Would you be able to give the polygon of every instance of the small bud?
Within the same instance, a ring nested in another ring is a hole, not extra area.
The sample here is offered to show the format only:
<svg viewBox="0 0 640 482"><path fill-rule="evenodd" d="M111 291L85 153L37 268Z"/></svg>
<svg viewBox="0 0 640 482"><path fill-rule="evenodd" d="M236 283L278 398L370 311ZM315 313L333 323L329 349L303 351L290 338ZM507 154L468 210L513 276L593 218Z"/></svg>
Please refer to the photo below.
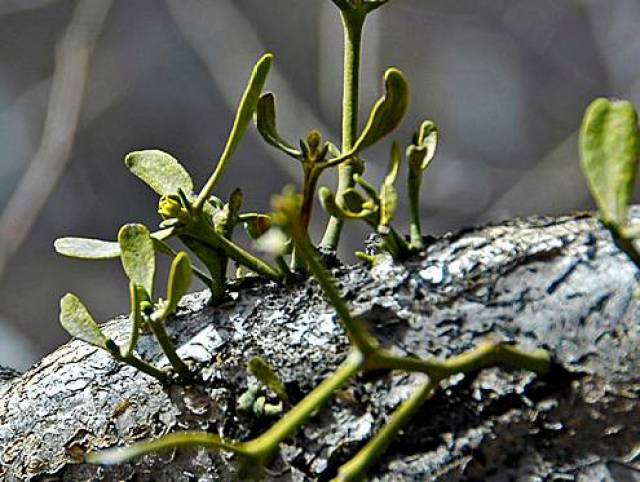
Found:
<svg viewBox="0 0 640 482"><path fill-rule="evenodd" d="M177 196L169 195L165 195L160 198L158 206L158 212L162 218L166 220L174 218L178 220L181 224L185 224L190 220L189 212L185 209L177 198Z"/></svg>
<svg viewBox="0 0 640 482"><path fill-rule="evenodd" d="M306 140L307 144L312 152L317 151L322 142L322 136L319 131L315 130L310 131L308 135Z"/></svg>

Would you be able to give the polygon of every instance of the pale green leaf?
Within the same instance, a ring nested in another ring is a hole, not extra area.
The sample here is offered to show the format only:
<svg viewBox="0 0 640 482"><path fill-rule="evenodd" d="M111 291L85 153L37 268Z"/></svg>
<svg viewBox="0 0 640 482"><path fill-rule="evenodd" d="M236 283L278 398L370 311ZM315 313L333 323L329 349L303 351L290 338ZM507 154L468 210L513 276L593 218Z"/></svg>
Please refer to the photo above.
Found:
<svg viewBox="0 0 640 482"><path fill-rule="evenodd" d="M336 201L334 193L328 188L323 186L318 189L318 194L321 204L326 212L330 215L343 220L354 219L363 219L370 213L367 211L352 212L339 206Z"/></svg>
<svg viewBox="0 0 640 482"><path fill-rule="evenodd" d="M116 258L120 256L120 246L118 242L114 241L107 241L89 238L69 237L55 239L54 246L57 253L66 256L81 259L91 259L95 260ZM174 233L174 228L169 228L156 231L151 233L151 237L155 240L163 241L170 238ZM160 251L165 248L156 244L156 248Z"/></svg>
<svg viewBox="0 0 640 482"><path fill-rule="evenodd" d="M286 402L288 399L285 387L283 383L270 365L266 361L259 357L254 357L248 362L247 369L251 373L265 386L270 389L282 400Z"/></svg>
<svg viewBox="0 0 640 482"><path fill-rule="evenodd" d="M631 203L639 156L640 143L638 127L638 117L634 106L628 101L609 100L601 98L594 101L586 111L583 121L580 136L581 164L590 189L604 221L622 225L626 223L629 203Z"/></svg>
<svg viewBox="0 0 640 482"><path fill-rule="evenodd" d="M121 259L124 270L129 280L143 288L150 298L153 294L153 287L155 271L155 256L154 243L148 230L144 225L138 224L127 224L122 227L118 234L118 240L121 250Z"/></svg>
<svg viewBox="0 0 640 482"><path fill-rule="evenodd" d="M55 240L54 245L56 252L62 255L75 258L86 259L106 259L115 258L120 255L120 248L117 242L106 241L95 239L71 237L63 237Z"/></svg>
<svg viewBox="0 0 640 482"><path fill-rule="evenodd" d="M70 335L88 343L110 351L115 347L114 342L104 335L92 316L82 302L74 295L68 292L60 301L60 322L62 326Z"/></svg>
<svg viewBox="0 0 640 482"><path fill-rule="evenodd" d="M266 93L261 96L258 103L256 113L256 125L259 132L266 142L292 157L299 159L302 155L301 151L295 148L282 138L277 130L276 117L275 96L271 93Z"/></svg>
<svg viewBox="0 0 640 482"><path fill-rule="evenodd" d="M422 173L428 169L435 155L438 139L438 130L436 124L432 121L427 120L422 123L420 129L414 139L414 143L408 147L406 153L411 171L417 175Z"/></svg>
<svg viewBox="0 0 640 482"><path fill-rule="evenodd" d="M166 195L177 194L180 188L186 193L191 193L194 188L192 180L189 174L183 166L173 157L168 153L158 150L143 150L129 153L125 158L124 162L131 172L148 185L159 195Z"/></svg>
<svg viewBox="0 0 640 482"><path fill-rule="evenodd" d="M367 148L393 131L399 124L407 111L409 90L407 81L403 74L395 68L391 68L386 71L384 77L384 83L386 92L384 96L377 101L370 114L369 118L363 131L353 147L353 151L360 151Z"/></svg>

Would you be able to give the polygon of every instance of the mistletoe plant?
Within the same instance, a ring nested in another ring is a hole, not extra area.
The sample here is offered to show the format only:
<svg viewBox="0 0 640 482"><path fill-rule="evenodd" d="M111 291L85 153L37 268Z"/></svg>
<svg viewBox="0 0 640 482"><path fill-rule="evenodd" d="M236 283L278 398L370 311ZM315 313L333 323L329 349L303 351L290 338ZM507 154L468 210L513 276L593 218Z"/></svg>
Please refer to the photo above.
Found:
<svg viewBox="0 0 640 482"><path fill-rule="evenodd" d="M177 354L165 328L165 320L176 311L180 300L189 288L192 272L191 264L185 252L178 253L172 261L168 279L166 299L153 299L155 271L155 252L154 243L149 231L144 225L130 224L122 227L118 235L118 242L123 268L129 280L131 307L131 311L129 319L130 331L127 343L123 346L118 346L115 341L105 335L80 299L71 293L65 295L60 301L60 323L73 336L107 351L116 359L125 362L163 382L168 382L168 374L137 357L135 351L140 331L146 328L150 329L156 338L177 376L187 376L188 368Z"/></svg>
<svg viewBox="0 0 640 482"><path fill-rule="evenodd" d="M640 236L639 226L631 224L628 214L629 206L632 201L640 154L640 132L638 126L638 115L632 103L622 100L610 100L601 98L596 100L588 107L583 120L580 138L581 165L592 195L598 207L601 222L610 232L616 245L624 251L635 265L640 269L640 255L636 243Z"/></svg>
<svg viewBox="0 0 640 482"><path fill-rule="evenodd" d="M252 359L247 367L263 386L252 387L237 400L239 408L258 414L287 412L264 433L251 441L234 441L206 432L173 433L159 439L130 447L89 454L89 462L112 463L153 451L186 446L199 446L232 452L249 467L265 467L274 456L281 442L292 435L341 388L362 372L398 370L425 374L425 383L397 409L388 422L353 459L340 468L337 480L360 480L411 416L447 378L499 364L545 374L550 368L550 355L542 349L527 354L515 346L495 341L444 361L398 356L384 348L342 298L308 233L317 186L322 172L335 167L339 173L335 193L326 187L319 188L319 197L330 218L319 247L336 251L344 221L363 220L380 235L382 249L398 260L424 248L419 214L421 178L434 158L438 130L432 121L423 121L404 153L408 161L407 181L411 211L411 231L409 240L391 226L399 203L396 186L404 155L399 143L392 142L389 170L379 189L365 179L365 151L389 135L400 123L407 112L409 87L406 78L397 68L388 69L384 75L384 93L372 108L362 130L358 123L360 51L365 18L389 0L332 0L340 10L345 34L342 136L340 148L313 129L297 144L287 141L277 130L275 95L262 92L273 55L263 55L254 68L238 108L233 127L215 169L203 188L196 194L190 174L172 155L156 150L134 152L125 157L125 165L160 196L158 211L162 219L158 230L152 233L139 224L123 226L116 242L79 238L61 238L54 243L59 253L83 259L120 258L131 283L132 312L130 341L124 349L105 336L77 298L68 294L62 301L61 323L73 335L109 351L116 358L164 381L169 375L139 359L134 353L139 331L147 326L156 336L176 375L187 373L185 363L176 355L163 323L176 309L178 299L187 291L191 269L186 253L176 253L167 241L176 237L207 267L207 275L193 267L193 272L209 286L214 304L224 300L229 259L244 269L280 284L295 279L291 272L306 271L315 277L349 337L351 352L337 370L291 408L283 384L265 360ZM272 214L242 212L242 192L235 190L226 204L213 194L252 118L265 141L301 164L303 175L301 194L290 188L274 199ZM152 301L156 251L173 257L167 300ZM272 248L274 265L238 246L233 238L238 223L259 245ZM265 388L277 394L279 404L266 403Z"/></svg>
<svg viewBox="0 0 640 482"><path fill-rule="evenodd" d="M295 194L292 189L287 189L284 194L274 199L273 222L290 235L296 249L321 287L343 325L352 347L352 352L335 372L304 398L262 435L250 441L238 442L205 432L189 432L169 434L156 440L127 447L108 450L89 455L87 460L97 463L118 463L133 457L153 452L181 447L205 447L211 450L224 450L236 454L246 467L264 467L273 458L281 442L291 436L322 406L339 390L358 374L369 371L394 370L423 373L429 378L394 413L387 424L348 462L339 468L336 480L343 481L361 480L372 464L376 462L393 438L433 393L442 382L452 376L476 371L490 366L503 365L544 374L550 369L550 356L544 349L526 353L514 346L499 342L489 342L467 352L443 361L413 357L398 356L384 348L368 330L362 320L352 315L351 310L341 296L334 279L322 263L308 236L302 218L303 196Z"/></svg>

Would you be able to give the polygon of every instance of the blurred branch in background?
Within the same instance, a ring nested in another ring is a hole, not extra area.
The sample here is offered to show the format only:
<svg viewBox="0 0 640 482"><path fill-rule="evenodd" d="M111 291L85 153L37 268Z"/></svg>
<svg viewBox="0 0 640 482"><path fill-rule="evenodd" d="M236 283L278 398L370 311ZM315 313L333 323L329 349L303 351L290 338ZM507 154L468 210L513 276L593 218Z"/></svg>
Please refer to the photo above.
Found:
<svg viewBox="0 0 640 482"><path fill-rule="evenodd" d="M9 261L30 231L45 203L63 172L74 141L90 62L96 42L112 2L111 0L86 0L78 2L64 36L57 47L54 72L48 108L42 136L39 147L26 172L13 193L0 217L0 278Z"/></svg>
<svg viewBox="0 0 640 482"><path fill-rule="evenodd" d="M244 78L249 68L259 56L269 50L263 44L242 11L230 0L218 0L214 2L202 0L166 0L169 10L176 24L186 40L201 59L231 110L235 110L240 95L238 79ZM305 100L297 96L287 81L278 71L276 58L276 63L270 74L268 82L269 90L273 90L283 106L278 112L278 122L283 126L283 130L305 128L309 130L316 128L327 135L333 134L333 130L326 126L314 113ZM292 179L297 179L301 176L299 166L282 156L277 150L267 149L268 153L276 165Z"/></svg>
<svg viewBox="0 0 640 482"><path fill-rule="evenodd" d="M22 0L0 0L0 15L18 13L27 10L32 10L48 6L60 0L28 0L30 1Z"/></svg>

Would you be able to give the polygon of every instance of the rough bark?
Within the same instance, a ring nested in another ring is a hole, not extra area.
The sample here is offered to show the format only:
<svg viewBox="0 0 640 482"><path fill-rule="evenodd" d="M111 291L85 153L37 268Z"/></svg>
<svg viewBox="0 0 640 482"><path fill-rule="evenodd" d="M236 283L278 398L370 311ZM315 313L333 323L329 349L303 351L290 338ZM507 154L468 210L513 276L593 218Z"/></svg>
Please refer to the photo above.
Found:
<svg viewBox="0 0 640 482"><path fill-rule="evenodd" d="M535 218L469 230L433 240L424 254L401 265L382 264L371 270L358 265L336 270L346 297L385 343L401 352L444 357L469 349L488 337L517 341L530 349L541 346L551 349L559 366L545 380L524 372L489 369L472 376L456 378L427 403L370 474L372 480L461 481L638 481L640 434L639 307L634 295L638 284L637 271L590 215L580 215L561 218ZM274 420L238 414L234 402L251 381L243 367L251 356L259 355L270 361L282 376L295 403L344 358L348 346L340 326L312 280L287 288L256 281L239 286L232 301L216 309L206 305L206 293L189 296L169 326L183 356L201 364L204 382L193 386L164 388L150 378L112 360L109 355L78 341L69 342L13 381L0 382L0 472L7 481L103 480L180 481L232 480L235 468L229 455L195 450L148 456L120 466L98 467L80 463L86 451L135 441L186 428L198 428L241 439L260 433ZM267 473L270 480L326 480L361 446L420 381L420 376L383 374L358 378L285 445ZM126 336L125 318L109 321L107 330L118 339ZM161 360L153 341L144 337L141 354Z"/></svg>

